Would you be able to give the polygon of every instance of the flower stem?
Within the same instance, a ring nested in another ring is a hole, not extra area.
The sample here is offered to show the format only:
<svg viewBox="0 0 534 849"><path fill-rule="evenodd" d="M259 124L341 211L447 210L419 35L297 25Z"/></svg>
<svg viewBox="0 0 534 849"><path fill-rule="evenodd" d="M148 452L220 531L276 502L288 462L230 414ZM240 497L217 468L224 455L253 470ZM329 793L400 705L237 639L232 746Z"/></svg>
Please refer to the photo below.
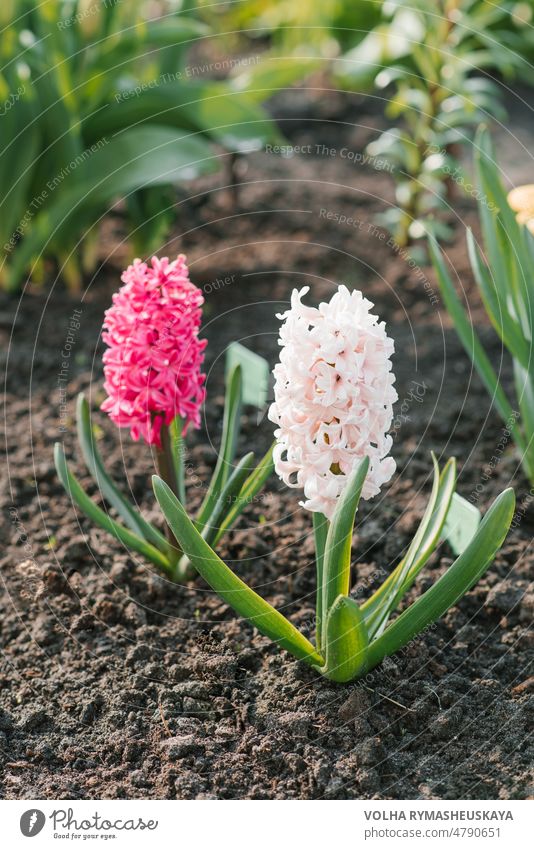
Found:
<svg viewBox="0 0 534 849"><path fill-rule="evenodd" d="M157 460L158 472L160 476L170 488L177 498L180 498L179 489L175 466L172 455L171 441L168 426L163 424L161 430L161 448L157 448ZM165 523L165 530L169 548L168 556L174 571L176 572L176 567L182 555L182 551L168 523ZM179 580L181 576L176 575L176 579Z"/></svg>
<svg viewBox="0 0 534 849"><path fill-rule="evenodd" d="M317 512L313 512L313 525L315 542L317 582L316 589L316 634L315 638L317 649L321 652L323 621L323 574L325 547L329 524L327 518L322 514Z"/></svg>

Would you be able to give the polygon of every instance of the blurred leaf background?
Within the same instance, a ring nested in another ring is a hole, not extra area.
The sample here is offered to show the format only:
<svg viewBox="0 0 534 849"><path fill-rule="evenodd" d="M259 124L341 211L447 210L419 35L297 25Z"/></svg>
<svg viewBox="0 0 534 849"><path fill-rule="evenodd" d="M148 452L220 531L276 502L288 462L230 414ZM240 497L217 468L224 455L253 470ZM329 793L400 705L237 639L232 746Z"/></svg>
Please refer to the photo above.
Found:
<svg viewBox="0 0 534 849"><path fill-rule="evenodd" d="M0 9L0 187L0 283L15 292L28 278L39 283L54 266L69 286L80 287L83 275L96 267L100 220L120 198L132 254L146 255L160 247L174 221L176 193L185 182L225 168L222 179L232 184L235 158L284 140L264 104L280 89L301 84L311 73L342 90L364 93L377 90L384 99L386 116L393 126L372 143L368 152L391 161L398 205L380 219L400 244L407 244L430 230L443 239L450 235L438 213L450 203L451 174L459 168L458 153L476 125L492 116L505 119L499 87L491 77L534 82L534 0L496 4L487 0L326 0L321 4L296 3L291 0L245 0L241 2L147 2L143 0L4 0Z"/></svg>

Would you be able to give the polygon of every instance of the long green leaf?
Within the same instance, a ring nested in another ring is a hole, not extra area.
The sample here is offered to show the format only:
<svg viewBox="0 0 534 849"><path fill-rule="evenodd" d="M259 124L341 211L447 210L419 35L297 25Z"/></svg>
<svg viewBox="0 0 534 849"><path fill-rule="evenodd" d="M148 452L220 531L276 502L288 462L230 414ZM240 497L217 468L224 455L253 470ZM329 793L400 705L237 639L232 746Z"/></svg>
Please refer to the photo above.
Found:
<svg viewBox="0 0 534 849"><path fill-rule="evenodd" d="M369 457L361 460L348 479L346 486L340 497L328 530L325 548L322 595L323 594L322 617L328 617L328 612L339 595L348 597L350 578L351 552L352 535L355 517L364 483L369 467Z"/></svg>
<svg viewBox="0 0 534 849"><path fill-rule="evenodd" d="M77 421L78 437L83 456L88 469L103 496L116 510L128 527L135 533L140 535L157 547L161 552L166 552L168 546L165 537L138 512L131 506L118 489L106 471L92 431L89 406L84 394L80 393L77 400Z"/></svg>
<svg viewBox="0 0 534 849"><path fill-rule="evenodd" d="M202 536L210 546L215 547L215 542L224 532L222 524L232 507L238 501L240 491L247 476L249 467L254 455L250 452L242 458L242 459L231 474L217 498L211 513L201 532ZM186 553L180 559L177 569L179 575L188 576L191 571L191 565Z"/></svg>
<svg viewBox="0 0 534 849"><path fill-rule="evenodd" d="M519 324L523 335L527 320L521 289L516 266L516 254L512 247L513 235L507 233L497 207L485 196L486 184L481 182L483 199L479 203L479 212L484 242L484 246L492 273L492 277L499 292L500 302L505 305L506 311L515 322ZM488 208L491 202L494 208ZM473 271L476 277L476 270L473 266Z"/></svg>
<svg viewBox="0 0 534 849"><path fill-rule="evenodd" d="M324 662L313 646L287 619L236 576L232 571L215 553L202 537L189 518L178 500L162 479L154 475L153 480L154 492L162 510L173 532L196 570L219 596L242 617L248 621L261 632L299 659L303 660L312 665L322 666Z"/></svg>
<svg viewBox="0 0 534 849"><path fill-rule="evenodd" d="M459 337L466 351L478 372L480 377L490 394L501 417L510 427L514 435L515 440L520 450L524 452L525 444L511 406L500 384L497 376L482 346L478 337L461 304L447 270L440 250L434 238L429 236L429 250L444 300L455 326Z"/></svg>
<svg viewBox="0 0 534 849"><path fill-rule="evenodd" d="M437 547L449 510L456 483L456 465L453 459L448 460L440 476L436 457L432 454L434 469L433 487L429 503L417 532L404 558L373 595L361 606L370 638L378 636L386 626L388 619L395 610L403 596L410 587Z"/></svg>
<svg viewBox="0 0 534 849"><path fill-rule="evenodd" d="M474 538L464 551L437 582L399 616L393 623L389 625L381 636L370 644L368 651L368 670L377 665L383 658L396 652L418 634L439 618L463 596L478 580L490 565L506 536L513 517L515 505L515 497L512 489L506 489L495 501L484 518Z"/></svg>
<svg viewBox="0 0 534 849"><path fill-rule="evenodd" d="M486 189L486 194L482 201L487 208L489 200L494 203L495 211L503 217L505 228L510 234L519 235L520 229L515 216L508 203L506 194L498 175L495 153L488 128L482 125L478 130L474 140L475 160L477 175L481 188Z"/></svg>
<svg viewBox="0 0 534 849"><path fill-rule="evenodd" d="M40 113L34 123L28 128L31 133L37 132L41 137L42 152L37 159L37 167L32 188L36 196L44 192L48 204L52 196L51 192L57 191L53 180L59 175L61 179L63 169L70 170L70 165L83 151L83 145L80 133L80 129L72 115L75 97L72 93L67 66L57 67L48 65L46 72L36 76L33 83L38 100ZM48 181L52 181L53 189L49 190Z"/></svg>
<svg viewBox="0 0 534 849"><path fill-rule="evenodd" d="M55 443L54 456L57 473L67 493L87 516L96 524L101 527L117 539L124 545L136 551L141 554L172 577L172 571L171 566L167 558L155 547L112 519L87 496L80 484L68 468L62 443Z"/></svg>
<svg viewBox="0 0 534 849"><path fill-rule="evenodd" d="M518 360L514 360L514 379L519 407L521 414L521 419L524 430L527 435L527 441L523 455L521 459L525 472L530 481L534 482L534 376L532 370L526 371Z"/></svg>
<svg viewBox="0 0 534 849"><path fill-rule="evenodd" d="M523 331L509 310L505 300L501 299L501 293L492 274L490 274L483 261L471 230L467 229L467 236L468 253L475 278L480 289L482 298L489 317L496 331L512 355L520 361L523 366L527 369L531 356L530 347L525 339Z"/></svg>
<svg viewBox="0 0 534 849"><path fill-rule="evenodd" d="M218 458L206 495L200 508L195 523L200 531L208 520L215 505L217 499L229 475L235 455L240 426L240 419L242 400L242 374L240 365L236 365L229 374L226 385L225 404L223 416L223 426L221 442Z"/></svg>
<svg viewBox="0 0 534 849"><path fill-rule="evenodd" d="M0 154L0 184L2 188L0 199L0 246L8 245L6 256L2 250L3 261L8 261L16 242L15 230L19 227L26 229L23 220L28 212L27 203L33 196L32 187L39 160L39 151L42 144L41 128L34 123L38 106L35 101L35 93L32 86L27 83L24 93L13 109L1 117L2 138ZM2 88L8 93L7 82L0 73L0 82L4 84Z"/></svg>
<svg viewBox="0 0 534 849"><path fill-rule="evenodd" d="M368 634L362 614L357 604L353 599L339 595L332 605L327 616L325 631L326 661L324 667L320 670L323 675L331 680L342 683L350 681L356 678L366 670L367 660Z"/></svg>
<svg viewBox="0 0 534 849"><path fill-rule="evenodd" d="M486 127L480 127L475 139L475 163L479 182L484 194L479 202L479 209L489 209L488 205L491 201L495 208L493 215L493 232L497 234L497 240L500 244L501 254L507 259L508 273L508 281L503 281L503 285L508 284L514 296L514 302L526 336L532 341L534 334L534 290L531 271L531 260L521 235L521 229L509 204L497 170L495 155L489 132ZM486 243L491 247L491 235L485 233Z"/></svg>

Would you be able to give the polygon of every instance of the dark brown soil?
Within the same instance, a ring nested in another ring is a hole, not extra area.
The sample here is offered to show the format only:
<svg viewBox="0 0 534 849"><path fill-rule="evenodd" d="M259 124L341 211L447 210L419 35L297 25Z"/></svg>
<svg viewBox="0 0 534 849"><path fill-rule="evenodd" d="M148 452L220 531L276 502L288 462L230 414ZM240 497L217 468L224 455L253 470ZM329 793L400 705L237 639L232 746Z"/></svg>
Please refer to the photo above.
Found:
<svg viewBox="0 0 534 849"><path fill-rule="evenodd" d="M243 623L198 580L184 587L172 586L74 510L57 479L52 462L52 442L63 438L70 457L75 457L74 398L80 389L88 391L111 472L128 486L146 514L159 521L148 479L155 465L149 451L118 431L97 409L102 393L100 326L113 289L118 286L116 224L108 224L105 236L113 254L82 296L67 295L58 284L50 294L31 290L18 303L3 298L0 319L7 382L6 433L7 464L2 479L2 539L0 614L0 748L3 798L83 798L476 799L525 798L531 794L534 698L532 616L533 512L529 507L480 584L408 650L383 663L363 682L339 687L317 677ZM190 502L198 503L219 439L222 402L222 363L226 344L237 338L275 364L277 318L293 287L311 284L313 300L328 296L338 281L365 290L396 341L395 367L399 397L394 448L399 471L390 487L360 510L353 547L355 594L368 593L379 570L391 570L414 531L429 496L430 451L459 458L459 491L467 497L475 491L482 510L513 480L521 505L529 491L510 442L485 476L503 436L503 427L462 350L444 312L429 268L413 269L368 225L393 195L390 175L343 158L341 148L359 152L382 124L381 103L346 97L290 94L277 102L281 125L294 144L336 148L336 155L311 153L287 160L267 153L249 157L237 208L215 180L194 187L192 200L180 202L175 236L164 252L186 251L194 280L206 289L208 396L204 426L190 441ZM247 581L306 630L313 621L314 573L310 515L298 507L298 496L274 480L223 543L221 552ZM449 250L494 363L502 370L505 387L512 386L509 362L485 322L469 273L463 238L463 222L477 223L472 201L456 201L457 238ZM60 433L58 378L72 310L83 310L70 355L66 433ZM264 451L273 437L270 422L247 409L240 447ZM513 103L511 130L500 130L512 182L527 177L510 151L515 127L525 140L528 109ZM416 587L420 592L451 563L451 552L445 544ZM361 226L339 224L327 211L359 219ZM74 467L93 495L95 490L78 458Z"/></svg>

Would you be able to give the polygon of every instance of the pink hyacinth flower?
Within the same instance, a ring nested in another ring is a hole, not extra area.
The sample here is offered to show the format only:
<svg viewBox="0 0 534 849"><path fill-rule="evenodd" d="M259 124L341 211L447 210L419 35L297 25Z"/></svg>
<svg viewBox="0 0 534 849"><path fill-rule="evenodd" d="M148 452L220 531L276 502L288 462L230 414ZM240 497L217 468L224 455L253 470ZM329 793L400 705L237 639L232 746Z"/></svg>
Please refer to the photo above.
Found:
<svg viewBox="0 0 534 849"><path fill-rule="evenodd" d="M201 373L206 341L198 338L201 319L202 293L190 280L185 256L181 255L174 261L153 257L150 265L136 258L121 276L124 285L113 296L113 305L105 313L103 340L108 347L104 354L105 389L108 396L101 407L119 427L128 427L134 440L144 439L147 443L161 447L161 429L179 415L184 423L184 434L189 424L200 427L200 409L205 397L205 375Z"/></svg>
<svg viewBox="0 0 534 849"><path fill-rule="evenodd" d="M390 358L394 351L394 341L387 336L384 323L369 311L373 305L358 291L350 291L342 284L328 303L321 303L318 308L307 307L300 301L310 287L292 291L291 309L278 316L282 321L279 343L281 347L280 361L275 367L275 399L269 410L269 417L277 426L274 456L276 472L288 486L304 489L305 501L301 503L305 508L332 518L337 502L355 465L367 455L371 461L362 494L363 499L374 497L395 472L395 462L389 455L393 439L388 434L393 414L392 405L397 400Z"/></svg>

